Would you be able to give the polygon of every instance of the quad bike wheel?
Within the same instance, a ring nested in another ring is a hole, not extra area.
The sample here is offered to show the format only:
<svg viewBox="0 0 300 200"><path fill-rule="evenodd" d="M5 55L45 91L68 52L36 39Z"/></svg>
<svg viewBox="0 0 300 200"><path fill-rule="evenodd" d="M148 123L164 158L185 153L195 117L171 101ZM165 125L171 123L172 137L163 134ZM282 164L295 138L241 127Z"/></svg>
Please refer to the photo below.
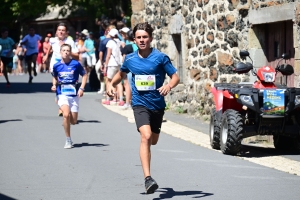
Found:
<svg viewBox="0 0 300 200"><path fill-rule="evenodd" d="M229 109L223 113L221 121L220 146L221 150L223 154L235 155L240 152L242 146L241 144L243 137L242 133L243 127L242 117L240 113L235 110Z"/></svg>
<svg viewBox="0 0 300 200"><path fill-rule="evenodd" d="M217 119L216 113L216 109L214 107L211 112L210 126L209 129L210 144L213 149L220 149L220 123Z"/></svg>

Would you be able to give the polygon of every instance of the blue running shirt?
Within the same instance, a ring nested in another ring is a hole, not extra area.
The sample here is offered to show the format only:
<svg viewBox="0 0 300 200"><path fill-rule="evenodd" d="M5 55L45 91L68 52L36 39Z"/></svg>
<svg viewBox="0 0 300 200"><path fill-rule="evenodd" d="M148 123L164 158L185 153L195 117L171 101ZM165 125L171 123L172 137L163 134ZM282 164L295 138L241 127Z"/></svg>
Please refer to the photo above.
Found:
<svg viewBox="0 0 300 200"><path fill-rule="evenodd" d="M24 45L26 48L26 54L24 55L29 56L33 54L38 53L38 40L42 40L42 37L40 35L36 34L35 34L32 36L30 36L29 34L25 36L22 41L23 42L27 41Z"/></svg>
<svg viewBox="0 0 300 200"><path fill-rule="evenodd" d="M127 73L132 72L132 79L131 83L132 93L132 106L143 106L151 110L156 110L165 109L166 105L164 100L164 96L160 95L159 91L157 89L163 85L165 78L166 74L169 76L173 75L177 71L170 61L169 57L165 54L154 48L152 48L152 51L147 58L141 58L138 54L138 50L126 56L123 64L120 70ZM138 91L135 82L135 75L154 75L156 80L155 82L156 90Z"/></svg>
<svg viewBox="0 0 300 200"><path fill-rule="evenodd" d="M53 77L57 77L58 79L58 83L62 83L58 85L56 92L57 96L61 94L61 85L71 84L75 84L78 82L79 76L80 75L82 76L86 74L85 70L84 69L78 61L72 59L69 63L67 63L57 62L53 67L53 71L52 73ZM75 95L66 95L69 96L77 96ZM78 90L78 88L77 87L76 90L76 94Z"/></svg>

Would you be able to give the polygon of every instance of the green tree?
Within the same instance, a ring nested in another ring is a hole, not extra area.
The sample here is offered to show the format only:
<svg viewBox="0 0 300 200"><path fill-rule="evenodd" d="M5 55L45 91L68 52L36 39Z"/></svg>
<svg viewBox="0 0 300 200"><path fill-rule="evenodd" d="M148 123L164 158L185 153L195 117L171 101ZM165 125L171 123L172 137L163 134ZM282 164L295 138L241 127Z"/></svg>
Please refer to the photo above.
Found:
<svg viewBox="0 0 300 200"><path fill-rule="evenodd" d="M98 17L102 15L106 15L110 18L114 18L119 15L121 11L127 12L127 15L131 14L130 5L130 0L66 0L43 0L45 1L37 0L4 0L5 3L1 5L0 11L2 20L8 22L17 22L15 21L23 22L29 19L48 13L47 7L57 5L61 6L60 14L65 15L69 9L73 12L77 11L79 9L85 11L86 16L93 18Z"/></svg>

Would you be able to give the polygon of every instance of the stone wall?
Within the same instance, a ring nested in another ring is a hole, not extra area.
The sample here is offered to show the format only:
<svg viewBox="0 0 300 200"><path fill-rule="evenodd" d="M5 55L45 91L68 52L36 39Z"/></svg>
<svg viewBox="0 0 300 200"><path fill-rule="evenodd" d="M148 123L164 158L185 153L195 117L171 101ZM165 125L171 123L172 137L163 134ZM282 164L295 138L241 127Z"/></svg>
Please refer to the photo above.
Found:
<svg viewBox="0 0 300 200"><path fill-rule="evenodd" d="M295 16L294 31L294 38L295 56L295 62L294 66L295 70L295 87L300 87L300 0L298 0L296 5L295 8Z"/></svg>
<svg viewBox="0 0 300 200"><path fill-rule="evenodd" d="M250 74L238 75L233 72L235 64L240 61L239 54L240 49L249 49L248 38L251 25L249 22L249 13L251 9L261 9L265 7L278 6L296 1L288 0L274 1L262 0L160 0L132 0L132 7L133 11L132 20L132 26L140 22L148 21L155 30L152 46L169 55L170 59L175 63L179 56L176 52L176 45L171 34L180 34L182 50L181 52L183 69L182 74L183 83L173 90L172 92L166 99L172 109L209 120L210 110L213 105L212 97L210 90L215 82L227 82L231 83L246 82L250 80ZM299 33L300 9L298 4L295 9L296 22L297 42L294 43L299 44ZM300 59L298 59L299 63L300 68Z"/></svg>

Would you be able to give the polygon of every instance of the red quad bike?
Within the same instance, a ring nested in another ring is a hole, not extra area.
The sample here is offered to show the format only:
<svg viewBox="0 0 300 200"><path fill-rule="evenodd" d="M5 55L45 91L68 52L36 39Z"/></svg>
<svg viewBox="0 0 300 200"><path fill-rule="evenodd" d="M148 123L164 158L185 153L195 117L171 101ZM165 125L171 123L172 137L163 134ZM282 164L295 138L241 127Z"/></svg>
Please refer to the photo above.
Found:
<svg viewBox="0 0 300 200"><path fill-rule="evenodd" d="M244 83L235 84L225 83L216 83L212 89L215 104L215 108L211 111L210 132L210 144L213 149L221 149L223 154L236 155L241 151L241 146L242 139L252 136L261 135L273 135L275 149L288 150L295 150L298 154L300 151L300 88L289 87L282 85L278 85L274 84L276 75L280 71L285 77L294 73L293 66L286 64L279 65L281 61L289 59L289 55L284 54L274 70L272 67L264 66L257 70L253 69L253 64L246 62L246 63L241 62L236 65L235 72L239 74L246 73L252 70L253 75L257 76L258 80L254 84ZM239 55L243 58L248 57L253 62L247 51L241 51Z"/></svg>

